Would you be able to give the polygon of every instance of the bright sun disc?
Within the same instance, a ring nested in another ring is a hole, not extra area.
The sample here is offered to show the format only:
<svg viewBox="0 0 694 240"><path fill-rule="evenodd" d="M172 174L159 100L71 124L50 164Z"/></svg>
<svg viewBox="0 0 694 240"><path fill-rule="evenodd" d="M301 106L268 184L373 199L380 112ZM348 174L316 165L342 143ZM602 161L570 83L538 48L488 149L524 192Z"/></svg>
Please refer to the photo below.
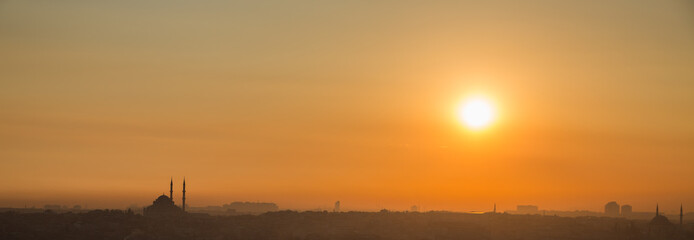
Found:
<svg viewBox="0 0 694 240"><path fill-rule="evenodd" d="M475 129L480 129L485 127L489 125L494 119L494 110L491 104L487 100L480 98L474 98L464 102L461 106L458 111L458 116L461 121L470 128Z"/></svg>

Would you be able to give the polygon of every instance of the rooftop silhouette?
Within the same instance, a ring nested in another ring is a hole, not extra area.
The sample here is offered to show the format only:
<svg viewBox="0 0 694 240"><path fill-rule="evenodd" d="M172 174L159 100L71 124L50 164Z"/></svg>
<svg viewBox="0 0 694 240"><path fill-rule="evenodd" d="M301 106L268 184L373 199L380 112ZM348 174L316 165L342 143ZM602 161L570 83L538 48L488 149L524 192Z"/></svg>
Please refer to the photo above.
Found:
<svg viewBox="0 0 694 240"><path fill-rule="evenodd" d="M183 181L182 199L182 203L181 207L175 205L173 198L173 180L171 180L170 185L170 196L163 195L159 196L155 201L153 201L152 205L144 208L143 211L144 216L153 217L175 217L183 215L185 212L185 192L186 194L185 185L185 178Z"/></svg>

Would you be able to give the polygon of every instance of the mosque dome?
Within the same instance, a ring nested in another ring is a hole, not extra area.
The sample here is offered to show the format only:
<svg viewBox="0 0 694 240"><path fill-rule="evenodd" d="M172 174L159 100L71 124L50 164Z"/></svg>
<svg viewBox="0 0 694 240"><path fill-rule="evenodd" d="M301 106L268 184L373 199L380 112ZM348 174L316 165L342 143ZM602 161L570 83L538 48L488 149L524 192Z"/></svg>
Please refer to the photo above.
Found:
<svg viewBox="0 0 694 240"><path fill-rule="evenodd" d="M154 202L153 200L153 205L174 205L174 203L171 198L165 195L160 195Z"/></svg>
<svg viewBox="0 0 694 240"><path fill-rule="evenodd" d="M665 216L661 215L657 215L650 221L649 225L664 226L668 225L672 225L672 224Z"/></svg>
<svg viewBox="0 0 694 240"><path fill-rule="evenodd" d="M144 208L142 213L146 216L161 217L168 217L179 216L185 213L185 179L183 185L182 198L182 202L181 207L176 206L172 198L173 194L173 181L171 181L170 186L170 195L168 196L163 194L157 197L150 206Z"/></svg>
<svg viewBox="0 0 694 240"><path fill-rule="evenodd" d="M656 206L656 214L648 224L648 234L651 239L674 239L673 237L675 233L675 226L669 221L667 217L659 214L658 206Z"/></svg>

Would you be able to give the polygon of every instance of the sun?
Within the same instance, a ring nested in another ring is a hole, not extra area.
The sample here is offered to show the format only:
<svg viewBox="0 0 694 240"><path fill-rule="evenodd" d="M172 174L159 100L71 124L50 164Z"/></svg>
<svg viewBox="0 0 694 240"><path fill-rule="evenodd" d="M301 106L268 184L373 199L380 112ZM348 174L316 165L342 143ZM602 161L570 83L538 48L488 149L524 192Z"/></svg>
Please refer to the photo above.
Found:
<svg viewBox="0 0 694 240"><path fill-rule="evenodd" d="M473 97L463 102L458 109L457 113L459 120L469 128L475 130L479 130L483 129L487 127L494 121L495 115L495 110L493 106L490 101L482 97Z"/></svg>

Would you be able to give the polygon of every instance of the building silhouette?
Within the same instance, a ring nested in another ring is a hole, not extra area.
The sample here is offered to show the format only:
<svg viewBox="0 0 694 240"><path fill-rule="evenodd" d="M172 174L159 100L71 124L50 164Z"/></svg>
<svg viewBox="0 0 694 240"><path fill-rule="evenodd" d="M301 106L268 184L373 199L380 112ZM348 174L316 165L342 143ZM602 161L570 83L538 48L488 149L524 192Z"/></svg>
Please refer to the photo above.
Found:
<svg viewBox="0 0 694 240"><path fill-rule="evenodd" d="M621 216L624 217L630 217L632 215L633 209L631 205L625 205L621 206Z"/></svg>
<svg viewBox="0 0 694 240"><path fill-rule="evenodd" d="M516 209L518 213L525 214L537 214L539 210L538 206L532 205L517 205Z"/></svg>
<svg viewBox="0 0 694 240"><path fill-rule="evenodd" d="M606 216L617 217L620 215L620 206L615 201L611 201L606 204L604 208L605 210L605 214Z"/></svg>
<svg viewBox="0 0 694 240"><path fill-rule="evenodd" d="M418 212L419 210L419 206L415 205L414 205L410 207L410 211L413 212Z"/></svg>
<svg viewBox="0 0 694 240"><path fill-rule="evenodd" d="M672 239L675 233L675 226L669 221L667 217L659 214L659 207L657 204L656 209L656 216L649 222L648 227L648 235L649 239Z"/></svg>
<svg viewBox="0 0 694 240"><path fill-rule="evenodd" d="M680 216L679 221L680 219L679 224L681 229L683 226L683 208L681 203L680 209L680 213L679 218Z"/></svg>
<svg viewBox="0 0 694 240"><path fill-rule="evenodd" d="M340 201L336 201L334 205L333 213L334 212L340 212Z"/></svg>
<svg viewBox="0 0 694 240"><path fill-rule="evenodd" d="M171 179L170 186L170 194L171 195L167 196L163 194L153 201L153 204L143 209L144 216L153 217L168 217L179 216L185 213L185 179L183 184L182 199L183 206L181 207L176 206L173 200L173 182Z"/></svg>

